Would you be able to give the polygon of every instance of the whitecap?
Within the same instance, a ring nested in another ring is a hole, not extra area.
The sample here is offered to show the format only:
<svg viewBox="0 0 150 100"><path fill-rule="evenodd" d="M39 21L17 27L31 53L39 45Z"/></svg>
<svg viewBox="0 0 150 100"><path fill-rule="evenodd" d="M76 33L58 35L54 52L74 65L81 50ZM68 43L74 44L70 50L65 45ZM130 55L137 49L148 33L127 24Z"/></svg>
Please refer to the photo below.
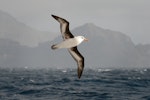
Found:
<svg viewBox="0 0 150 100"><path fill-rule="evenodd" d="M146 69L142 70L146 72L148 70Z"/></svg>
<svg viewBox="0 0 150 100"><path fill-rule="evenodd" d="M30 82L36 82L34 80L30 79Z"/></svg>
<svg viewBox="0 0 150 100"><path fill-rule="evenodd" d="M66 73L68 71L66 70L62 70L63 73Z"/></svg>
<svg viewBox="0 0 150 100"><path fill-rule="evenodd" d="M98 72L108 72L112 70L113 69L98 69Z"/></svg>

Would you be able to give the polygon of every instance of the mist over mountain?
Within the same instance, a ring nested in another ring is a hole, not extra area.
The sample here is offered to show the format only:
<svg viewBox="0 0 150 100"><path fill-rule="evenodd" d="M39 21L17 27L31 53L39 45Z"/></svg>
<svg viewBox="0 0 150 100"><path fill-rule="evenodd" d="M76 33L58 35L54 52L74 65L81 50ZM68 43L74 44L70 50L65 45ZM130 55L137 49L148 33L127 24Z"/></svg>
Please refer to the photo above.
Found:
<svg viewBox="0 0 150 100"><path fill-rule="evenodd" d="M50 36L55 36L54 33L46 32L42 32L29 27L22 23L17 21L17 20L8 14L1 11L0 12L0 67L25 67L46 68L77 68L76 63L72 57L70 55L66 49L56 50L51 50L51 45L62 41L62 39L61 35L55 38ZM138 67L136 68L143 67L150 67L150 46L149 44L145 45L139 44L140 45L135 45L132 41L130 37L120 32L110 30L101 28L91 23L88 23L84 25L79 27L78 27L71 31L74 35L82 35L89 39L89 41L85 42L78 46L78 48L81 53L85 58L85 67L96 68L96 67L103 68L129 68Z"/></svg>
<svg viewBox="0 0 150 100"><path fill-rule="evenodd" d="M37 46L39 43L48 41L54 39L55 36L56 38L56 34L51 32L45 32L34 29L26 25L25 24L18 21L13 17L10 15L0 10L0 38L8 39L13 40L18 42L22 45L31 46Z"/></svg>
<svg viewBox="0 0 150 100"><path fill-rule="evenodd" d="M75 35L83 35L89 39L89 41L85 42L78 46L78 48L81 53L85 58L85 67L96 68L96 67L105 68L119 68L148 67L150 66L150 45L145 45L139 44L141 45L135 45L130 38L124 34L120 32L110 30L101 28L92 24L89 24L89 23L74 29L72 32ZM29 66L27 67L46 68L77 68L76 63L72 57L70 55L66 49L56 50L51 50L51 45L62 41L62 37L58 35L58 37L53 40L54 41L41 43L36 47L30 47L22 45L21 45L16 41L8 39L0 39L0 66L3 67L24 67Z"/></svg>

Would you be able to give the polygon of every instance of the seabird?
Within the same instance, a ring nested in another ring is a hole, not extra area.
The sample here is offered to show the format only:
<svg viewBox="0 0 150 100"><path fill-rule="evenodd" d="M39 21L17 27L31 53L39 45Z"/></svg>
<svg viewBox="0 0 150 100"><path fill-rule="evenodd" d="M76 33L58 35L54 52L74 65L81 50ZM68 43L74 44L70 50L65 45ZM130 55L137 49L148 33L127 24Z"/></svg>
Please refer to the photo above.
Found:
<svg viewBox="0 0 150 100"><path fill-rule="evenodd" d="M82 74L84 67L84 58L80 53L77 48L77 45L81 44L83 41L87 41L89 39L87 39L83 36L73 36L69 29L69 22L67 20L57 16L53 15L51 16L56 19L60 24L60 28L63 40L64 41L58 44L52 45L51 48L55 50L55 49L66 48L67 48L69 52L74 59L77 63L78 68L77 70L78 74L78 78L80 78Z"/></svg>

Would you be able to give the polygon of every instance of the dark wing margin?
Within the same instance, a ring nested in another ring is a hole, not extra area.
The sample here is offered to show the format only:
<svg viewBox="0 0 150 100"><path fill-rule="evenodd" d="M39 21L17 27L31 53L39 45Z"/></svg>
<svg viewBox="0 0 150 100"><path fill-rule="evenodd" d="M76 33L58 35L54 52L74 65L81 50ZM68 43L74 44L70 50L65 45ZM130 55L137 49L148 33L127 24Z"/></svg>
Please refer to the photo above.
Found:
<svg viewBox="0 0 150 100"><path fill-rule="evenodd" d="M71 33L69 29L69 22L66 20L60 17L53 15L51 16L56 19L60 24L60 28L62 35L62 36L64 40L69 38L73 38L74 37Z"/></svg>
<svg viewBox="0 0 150 100"><path fill-rule="evenodd" d="M79 80L81 76L84 68L84 58L80 53L77 48L78 47L75 47L68 49L70 54L71 54L71 55L75 60L77 62L78 70L77 68L78 76Z"/></svg>

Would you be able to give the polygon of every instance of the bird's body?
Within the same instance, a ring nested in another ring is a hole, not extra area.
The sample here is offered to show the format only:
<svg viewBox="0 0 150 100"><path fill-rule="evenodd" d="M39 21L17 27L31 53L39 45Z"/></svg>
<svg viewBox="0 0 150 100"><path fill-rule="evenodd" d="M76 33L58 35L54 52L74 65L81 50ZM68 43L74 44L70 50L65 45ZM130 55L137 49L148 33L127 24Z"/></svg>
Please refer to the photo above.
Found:
<svg viewBox="0 0 150 100"><path fill-rule="evenodd" d="M64 41L58 44L52 45L52 47L50 48L55 49L67 48L72 57L74 58L77 63L78 67L78 77L80 78L82 74L84 66L84 58L80 53L77 48L77 46L83 42L83 41L87 41L87 39L85 37L81 36L76 36L74 37L71 33L69 29L69 22L64 19L54 15L51 16L56 19L60 24L60 28L62 35Z"/></svg>
<svg viewBox="0 0 150 100"><path fill-rule="evenodd" d="M52 49L56 49L65 48L71 48L76 46L83 42L83 41L84 40L79 38L83 36L77 36L73 38L66 39L62 42L58 44L52 46Z"/></svg>

